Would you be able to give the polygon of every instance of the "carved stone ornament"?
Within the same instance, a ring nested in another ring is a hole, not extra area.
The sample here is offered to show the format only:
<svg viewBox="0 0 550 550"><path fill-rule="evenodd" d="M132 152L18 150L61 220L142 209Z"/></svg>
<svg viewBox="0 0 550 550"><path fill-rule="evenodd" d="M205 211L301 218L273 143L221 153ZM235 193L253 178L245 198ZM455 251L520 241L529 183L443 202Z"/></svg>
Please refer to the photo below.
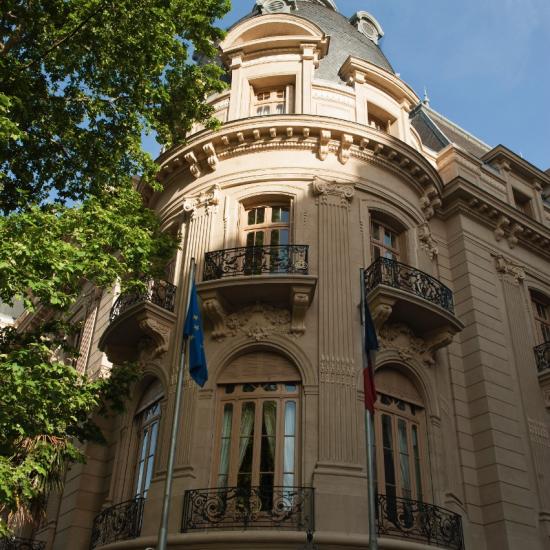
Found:
<svg viewBox="0 0 550 550"><path fill-rule="evenodd" d="M416 336L409 327L403 324L384 324L379 331L379 342L381 350L391 350L396 352L403 361L415 359L431 367L435 362L433 355L433 351L425 340Z"/></svg>
<svg viewBox="0 0 550 550"><path fill-rule="evenodd" d="M247 307L229 315L225 319L226 335L231 336L235 336L242 334L257 341L261 341L274 334L283 334L287 335L291 334L291 314L289 310L265 304L258 303Z"/></svg>
<svg viewBox="0 0 550 550"><path fill-rule="evenodd" d="M171 326L148 316L138 319L139 328L147 335L139 343L140 360L151 359L159 357L168 351L171 333Z"/></svg>
<svg viewBox="0 0 550 550"><path fill-rule="evenodd" d="M312 182L314 195L319 197L323 204L327 204L330 196L339 199L340 205L347 207L353 198L355 193L354 184L326 180L319 177L315 177Z"/></svg>
<svg viewBox="0 0 550 550"><path fill-rule="evenodd" d="M502 278L504 278L517 285L523 281L526 277L524 267L508 258L500 254L497 255L493 255L495 259L495 268Z"/></svg>
<svg viewBox="0 0 550 550"><path fill-rule="evenodd" d="M359 11L349 20L359 31L376 44L378 44L380 39L383 37L384 33L382 28L378 21L369 13L365 11Z"/></svg>
<svg viewBox="0 0 550 550"><path fill-rule="evenodd" d="M292 8L296 9L296 0L256 0L256 7L258 11L262 14L277 13L290 13Z"/></svg>
<svg viewBox="0 0 550 550"><path fill-rule="evenodd" d="M432 236L429 224L427 222L418 226L418 236L421 248L426 251L426 252L432 261L436 255L437 256L439 252L435 239Z"/></svg>
<svg viewBox="0 0 550 550"><path fill-rule="evenodd" d="M202 206L204 206L208 208L217 206L220 201L221 189L219 185L215 184L209 189L200 193L198 197L184 199L183 204L183 209L185 213L190 213Z"/></svg>

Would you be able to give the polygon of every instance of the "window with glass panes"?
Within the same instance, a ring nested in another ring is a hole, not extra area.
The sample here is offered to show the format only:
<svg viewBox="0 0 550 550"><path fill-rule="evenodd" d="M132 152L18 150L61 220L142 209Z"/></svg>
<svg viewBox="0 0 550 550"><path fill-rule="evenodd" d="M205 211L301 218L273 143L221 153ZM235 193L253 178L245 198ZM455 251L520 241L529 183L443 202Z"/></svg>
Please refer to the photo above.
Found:
<svg viewBox="0 0 550 550"><path fill-rule="evenodd" d="M271 89L260 91L256 91L254 97L255 97L254 114L258 116L261 116L277 114L284 114L286 111L286 88L281 88L279 89Z"/></svg>
<svg viewBox="0 0 550 550"><path fill-rule="evenodd" d="M246 246L267 246L288 245L290 236L290 209L289 205L267 205L263 206L256 206L245 211L246 218L245 235Z"/></svg>
<svg viewBox="0 0 550 550"><path fill-rule="evenodd" d="M377 259L380 257L397 260L399 257L398 234L392 229L386 225L374 220L371 223L371 249L373 260Z"/></svg>
<svg viewBox="0 0 550 550"><path fill-rule="evenodd" d="M161 410L160 401L156 401L143 410L138 417L140 437L138 459L136 471L135 496L146 497L152 479L157 442Z"/></svg>
<svg viewBox="0 0 550 550"><path fill-rule="evenodd" d="M219 447L216 464L216 487L260 488L262 493L269 495L273 487L280 486L292 487L298 484L297 473L297 458L298 448L297 441L300 388L298 382L225 384L219 387L220 415L218 426L218 437Z"/></svg>
<svg viewBox="0 0 550 550"><path fill-rule="evenodd" d="M550 342L550 307L549 302L544 301L542 298L532 297L533 307L537 332L538 343L541 344L546 342Z"/></svg>
<svg viewBox="0 0 550 550"><path fill-rule="evenodd" d="M412 403L384 394L379 394L376 406L378 412L374 415L375 423L376 447L376 468L378 492L387 496L389 502L396 497L423 501L425 493L425 483L423 471L425 460L424 440L423 435L425 422L424 409Z"/></svg>

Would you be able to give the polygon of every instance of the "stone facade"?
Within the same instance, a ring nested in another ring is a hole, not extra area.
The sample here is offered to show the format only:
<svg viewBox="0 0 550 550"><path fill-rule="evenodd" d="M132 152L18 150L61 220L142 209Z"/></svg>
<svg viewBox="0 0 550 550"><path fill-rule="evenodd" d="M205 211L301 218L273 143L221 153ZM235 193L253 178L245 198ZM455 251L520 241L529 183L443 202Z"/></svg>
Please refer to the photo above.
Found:
<svg viewBox="0 0 550 550"><path fill-rule="evenodd" d="M367 268L367 297L378 332L376 425L380 547L401 549L540 550L550 547L550 346L535 354L533 348L544 344L544 309L550 302L550 204L542 198L550 187L550 176L501 146L492 149L449 122L458 138L439 148L428 144L427 129L413 120L439 117L382 60L377 43L384 31L366 11L345 23L331 2L279 1L259 1L253 14L232 27L219 48L231 78L230 89L208 100L223 124L216 133L197 126L186 144L166 150L158 159L163 192L141 190L167 230L180 236L181 246L165 284L156 283L148 296L121 304L115 292L94 297L80 312L86 331L79 368L97 376L122 359L138 360L145 371L124 415L105 426L109 445L87 448L88 463L70 468L62 495L50 496L47 518L33 536L54 550L90 548L110 550L154 548L160 519L171 422L190 259L196 257L198 290L202 300L209 379L202 390L186 379L176 460L168 548L213 549L367 548L368 536L360 310L360 268ZM338 56L342 38L331 17L363 48ZM225 487L260 487L259 497L249 488L236 495ZM249 410L255 410L255 424L246 421ZM325 78L337 58L333 79ZM278 410L269 423L267 410Z"/></svg>

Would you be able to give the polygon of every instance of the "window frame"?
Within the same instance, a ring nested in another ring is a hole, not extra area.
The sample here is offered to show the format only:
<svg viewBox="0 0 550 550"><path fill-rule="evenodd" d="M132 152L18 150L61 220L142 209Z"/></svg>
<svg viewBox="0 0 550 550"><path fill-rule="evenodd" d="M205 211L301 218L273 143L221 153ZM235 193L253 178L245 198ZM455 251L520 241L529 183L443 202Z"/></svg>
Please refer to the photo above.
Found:
<svg viewBox="0 0 550 550"><path fill-rule="evenodd" d="M371 216L370 223L370 249L371 257L373 262L380 257L401 261L402 253L402 232L397 231L395 227L375 217ZM384 239L386 232L395 236L395 245L392 247L385 244ZM375 224L379 227L379 234L381 238L375 240ZM377 257L375 253L375 249L379 249L380 253ZM386 256L384 252L389 252L391 257ZM383 235L380 231L382 229Z"/></svg>
<svg viewBox="0 0 550 550"><path fill-rule="evenodd" d="M391 498L392 495L387 495L387 488L385 468L382 423L385 416L391 418L392 453L395 487L395 497L425 502L431 493L431 479L429 475L429 453L426 412L423 406L410 400L403 399L383 392L377 392L378 398L375 404L374 426L375 442L375 471L377 491ZM399 449L398 427L400 421L404 421L406 426L408 456L409 460L410 495L405 494L405 489L403 485L400 457L401 453ZM413 426L416 427L418 454L415 458L413 440L412 442ZM392 401L389 405L383 403L385 397ZM405 410L400 410L398 403L405 404ZM418 411L414 415L410 412L412 407ZM420 475L420 488L418 481Z"/></svg>
<svg viewBox="0 0 550 550"><path fill-rule="evenodd" d="M286 403L295 402L294 423L294 460L293 483L287 487L300 486L301 474L300 462L301 452L301 409L302 387L300 382L294 380L289 382L280 381L223 383L217 386L217 404L215 440L211 476L211 487L237 487L239 483L239 474L242 463L238 465L243 407L247 403L255 403L254 416L251 476L250 487L261 487L262 420L264 402L276 402L275 456L272 488L284 486L284 465L285 437L290 437L285 434L285 417ZM225 407L228 403L233 406L232 413L227 474L220 473ZM266 391L261 388L268 385L278 385L277 391ZM244 388L252 385L259 386L254 392L245 392ZM285 384L292 384L295 388L294 392L285 391ZM219 485L220 475L226 475L225 485ZM225 391L230 387L235 388L230 394Z"/></svg>
<svg viewBox="0 0 550 550"><path fill-rule="evenodd" d="M543 344L550 341L550 299L539 293L530 292L532 312L532 316L535 326L535 330L537 345ZM544 310L544 314L540 312Z"/></svg>
<svg viewBox="0 0 550 550"><path fill-rule="evenodd" d="M288 229L288 243L284 243L289 245L293 242L292 227L292 200L276 199L274 200L260 200L246 204L241 204L241 228L239 232L240 246L272 246L271 241L272 231ZM248 214L251 210L265 208L264 222L256 224L248 224ZM272 222L272 217L273 209L279 207L288 209L288 222ZM262 245L251 245L247 244L248 234L253 232L255 233L260 231L264 232L264 236Z"/></svg>

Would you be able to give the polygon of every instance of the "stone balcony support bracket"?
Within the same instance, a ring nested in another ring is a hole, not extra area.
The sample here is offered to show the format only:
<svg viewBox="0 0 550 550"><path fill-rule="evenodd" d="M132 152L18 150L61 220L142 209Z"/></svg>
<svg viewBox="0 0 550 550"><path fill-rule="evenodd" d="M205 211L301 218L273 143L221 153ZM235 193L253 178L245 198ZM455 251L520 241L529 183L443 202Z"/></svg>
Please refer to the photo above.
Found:
<svg viewBox="0 0 550 550"><path fill-rule="evenodd" d="M216 340L222 340L231 334L230 323L230 316L251 306L264 304L268 307L286 308L290 313L290 320L287 333L298 336L304 334L306 330L305 318L314 296L317 280L315 276L244 276L202 282L197 285L198 292L202 300L202 306L205 317L210 322L212 331L211 336Z"/></svg>

